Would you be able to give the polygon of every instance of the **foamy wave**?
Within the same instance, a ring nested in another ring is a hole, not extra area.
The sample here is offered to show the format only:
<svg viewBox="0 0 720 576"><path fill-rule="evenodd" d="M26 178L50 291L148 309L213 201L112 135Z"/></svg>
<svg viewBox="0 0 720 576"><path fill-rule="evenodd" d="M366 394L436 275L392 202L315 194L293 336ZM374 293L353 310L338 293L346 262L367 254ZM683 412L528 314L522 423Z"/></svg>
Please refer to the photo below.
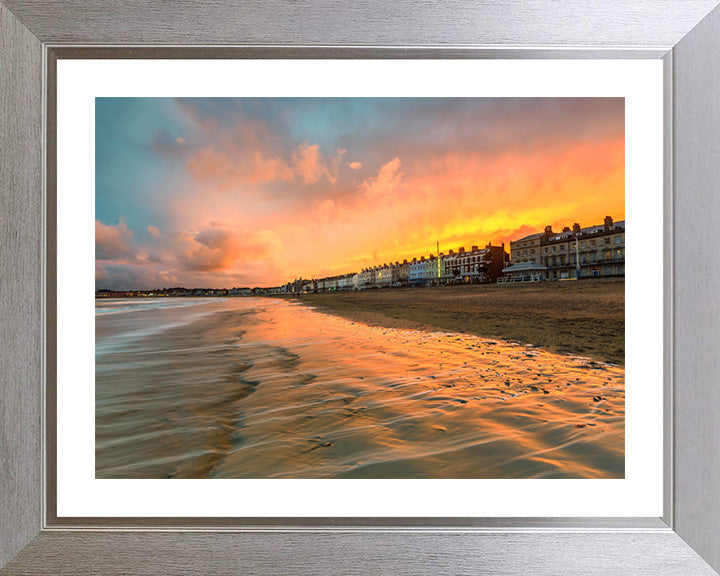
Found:
<svg viewBox="0 0 720 576"><path fill-rule="evenodd" d="M150 300L133 298L134 299L100 300L96 300L95 305L95 312L96 316L129 312L154 310L183 307L205 304L211 301L207 299L167 298Z"/></svg>

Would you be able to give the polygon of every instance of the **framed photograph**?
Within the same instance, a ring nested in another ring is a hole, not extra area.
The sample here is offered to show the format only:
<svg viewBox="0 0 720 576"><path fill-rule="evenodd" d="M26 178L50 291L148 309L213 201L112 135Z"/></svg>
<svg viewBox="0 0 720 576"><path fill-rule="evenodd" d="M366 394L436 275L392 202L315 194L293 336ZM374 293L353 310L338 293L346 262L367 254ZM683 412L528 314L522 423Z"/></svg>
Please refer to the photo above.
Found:
<svg viewBox="0 0 720 576"><path fill-rule="evenodd" d="M680 574L715 574L720 566L718 427L716 276L710 247L714 229L719 72L716 60L720 15L717 2L617 3L609 7L470 3L446 7L400 3L391 11L380 6L242 6L217 3L189 6L100 4L38 7L29 1L0 3L3 122L3 357L0 543L1 573L527 573Z"/></svg>

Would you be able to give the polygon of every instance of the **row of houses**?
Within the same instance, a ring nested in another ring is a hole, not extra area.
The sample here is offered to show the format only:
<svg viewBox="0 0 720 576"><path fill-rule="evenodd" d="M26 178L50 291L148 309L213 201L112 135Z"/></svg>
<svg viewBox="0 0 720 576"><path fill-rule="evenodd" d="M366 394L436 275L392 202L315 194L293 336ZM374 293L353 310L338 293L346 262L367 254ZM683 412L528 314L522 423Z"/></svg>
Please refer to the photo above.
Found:
<svg viewBox="0 0 720 576"><path fill-rule="evenodd" d="M285 285L268 289L270 293L322 292L394 287L413 287L496 282L509 262L510 255L505 251L505 245L495 246L488 244L483 249L473 245L470 250L460 247L457 252L451 249L447 254L441 252L406 260L365 268L359 272L311 280L297 279Z"/></svg>
<svg viewBox="0 0 720 576"><path fill-rule="evenodd" d="M561 232L555 232L548 225L543 232L529 235L510 242L511 265L503 270L503 281L512 281L559 280L577 278L625 276L625 221L614 222L610 216L606 216L603 224L582 228L579 223L575 223L572 228L565 226Z"/></svg>
<svg viewBox="0 0 720 576"><path fill-rule="evenodd" d="M612 216L606 216L603 224L582 228L578 222L556 233L549 225L543 231L510 241L510 255L505 250L505 245L493 246L489 242L483 249L473 245L469 251L462 247L456 252L439 253L363 269L359 272L313 280L300 279L281 287L270 289L276 292L322 292L408 286L431 286L459 284L556 280L597 277L625 276L625 221L613 222Z"/></svg>

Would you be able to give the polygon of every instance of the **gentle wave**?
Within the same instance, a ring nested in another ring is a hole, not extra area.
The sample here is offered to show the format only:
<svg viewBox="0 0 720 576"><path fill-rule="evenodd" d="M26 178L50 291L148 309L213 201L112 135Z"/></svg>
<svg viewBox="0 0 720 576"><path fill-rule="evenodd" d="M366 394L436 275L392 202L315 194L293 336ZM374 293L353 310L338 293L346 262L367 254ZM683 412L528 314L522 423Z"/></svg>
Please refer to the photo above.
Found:
<svg viewBox="0 0 720 576"><path fill-rule="evenodd" d="M128 299L95 300L95 312L96 316L100 315L115 314L130 312L156 310L200 305L207 304L210 300L206 299L170 298L163 297L162 299L150 299L152 300L134 298Z"/></svg>

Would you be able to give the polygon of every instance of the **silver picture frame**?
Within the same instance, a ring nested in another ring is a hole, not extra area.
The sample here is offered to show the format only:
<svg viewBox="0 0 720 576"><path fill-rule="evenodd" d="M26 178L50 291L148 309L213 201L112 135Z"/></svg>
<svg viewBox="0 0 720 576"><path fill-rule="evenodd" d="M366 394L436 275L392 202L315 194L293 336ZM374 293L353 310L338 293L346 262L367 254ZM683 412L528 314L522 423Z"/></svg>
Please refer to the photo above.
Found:
<svg viewBox="0 0 720 576"><path fill-rule="evenodd" d="M620 0L611 2L534 0L456 0L446 3L399 0L395 2L206 0L202 2L149 0L0 0L0 574L496 574L711 575L720 569L720 342L720 263L715 246L720 210L720 0ZM661 518L393 518L119 519L58 518L55 506L54 315L55 63L62 58L639 58L663 60L665 76L664 270L657 275L664 283L665 369L664 512Z"/></svg>

